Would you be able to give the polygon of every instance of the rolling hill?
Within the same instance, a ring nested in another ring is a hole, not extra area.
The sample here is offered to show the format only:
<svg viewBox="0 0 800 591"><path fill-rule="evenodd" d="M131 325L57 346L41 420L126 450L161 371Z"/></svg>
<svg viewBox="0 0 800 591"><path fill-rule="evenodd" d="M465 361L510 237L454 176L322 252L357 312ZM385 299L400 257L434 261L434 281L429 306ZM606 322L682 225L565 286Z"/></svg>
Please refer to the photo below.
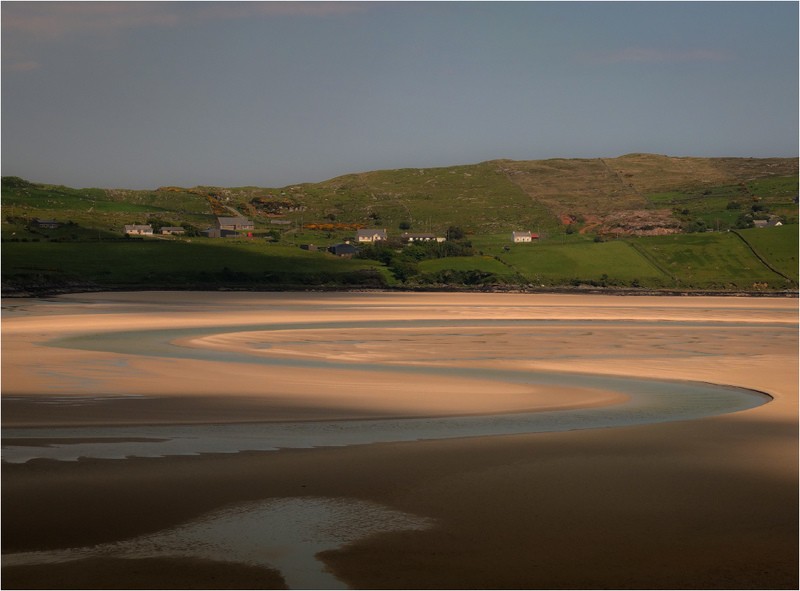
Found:
<svg viewBox="0 0 800 591"><path fill-rule="evenodd" d="M798 160L790 158L680 158L648 154L633 154L605 159L500 160L441 168L384 170L349 174L326 181L282 187L162 187L147 191L119 189L80 189L36 183L16 177L2 177L3 293L61 289L147 288L154 287L283 289L332 286L393 287L589 286L604 288L752 291L789 291L797 289ZM298 245L312 243L324 246L350 238L358 227L386 228L391 238L405 231L463 235L459 249L402 248L398 245L350 261L321 252L300 251ZM256 223L250 238L208 239L198 233L214 224L217 216L245 215ZM186 236L125 240L122 227L133 223L185 227ZM534 244L510 244L511 230L531 230L540 236ZM39 228L35 219L56 219L59 228ZM779 227L748 229L768 222Z"/></svg>

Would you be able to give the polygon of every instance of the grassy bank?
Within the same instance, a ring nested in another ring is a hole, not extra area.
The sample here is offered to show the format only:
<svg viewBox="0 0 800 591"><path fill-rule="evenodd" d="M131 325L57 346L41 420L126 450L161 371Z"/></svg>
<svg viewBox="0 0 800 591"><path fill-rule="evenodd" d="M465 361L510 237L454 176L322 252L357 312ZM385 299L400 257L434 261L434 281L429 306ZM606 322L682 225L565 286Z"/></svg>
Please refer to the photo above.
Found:
<svg viewBox="0 0 800 591"><path fill-rule="evenodd" d="M161 187L150 190L82 189L40 184L16 177L2 177L2 275L4 294L86 289L142 289L469 288L583 288L784 292L798 289L797 159L701 159L632 154L615 158L530 161L495 160L478 164L427 169L398 169L349 174L326 181L279 188ZM390 245L351 260L325 253L325 247L351 239L361 227L387 229ZM218 216L246 216L255 224L249 238L208 239L201 234L216 225ZM399 234L408 231L448 238L443 244L403 247ZM156 236L132 240L123 236L126 224L151 224ZM539 238L528 244L512 244L511 231L532 230ZM183 236L158 236L164 226L184 228ZM300 249L307 244L316 244L321 251Z"/></svg>
<svg viewBox="0 0 800 591"><path fill-rule="evenodd" d="M130 240L126 241L87 243L8 243L3 246L2 254L4 286L26 290L51 286L83 285L87 287L119 289L253 288L268 289L327 287L389 287L394 283L391 274L382 266L372 261L338 259L324 252L309 252L293 247L266 245L254 241L226 240L163 241L158 240Z"/></svg>
<svg viewBox="0 0 800 591"><path fill-rule="evenodd" d="M797 251L798 230L796 226L730 232L632 238L608 242L596 242L584 239L560 242L507 245L494 254L490 241L482 243L489 253L475 248L473 256L451 256L419 261L411 271L396 264L403 247L397 247L395 261L339 258L325 252L310 252L291 245L270 244L262 240L229 239L217 240L200 238L176 240L146 239L85 242L4 242L2 250L2 275L5 294L53 289L209 289L380 288L442 286L462 287L515 286L526 288L587 286L655 290L784 291L798 289Z"/></svg>

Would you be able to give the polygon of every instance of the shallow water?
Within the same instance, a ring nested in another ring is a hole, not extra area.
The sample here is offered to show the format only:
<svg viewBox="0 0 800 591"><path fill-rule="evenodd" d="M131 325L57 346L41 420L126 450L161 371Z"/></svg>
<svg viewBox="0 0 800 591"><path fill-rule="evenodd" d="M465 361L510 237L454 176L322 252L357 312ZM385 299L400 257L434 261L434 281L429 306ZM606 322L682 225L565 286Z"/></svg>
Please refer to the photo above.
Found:
<svg viewBox="0 0 800 591"><path fill-rule="evenodd" d="M471 370L476 377L540 384L588 386L625 393L629 396L628 402L604 407L476 416L400 419L325 421L202 425L180 425L3 429L3 440L14 444L3 444L2 460L11 463L22 463L38 458L73 461L82 457L114 459L254 451L353 445L376 443L531 433L615 427L693 419L754 408L770 400L768 396L744 389L691 382L673 382L612 377L480 370ZM24 446L26 437L62 439L48 446ZM429 373L441 373L434 368L425 368Z"/></svg>
<svg viewBox="0 0 800 591"><path fill-rule="evenodd" d="M53 551L31 552L2 555L3 566L42 565L97 557L135 559L159 557L194 558L225 561L278 569L291 589L343 589L348 588L332 575L316 557L319 552L337 548L377 533L406 530L424 529L434 524L430 520L369 502L351 499L316 497L291 497L239 504L216 511L171 529L121 542Z"/></svg>
<svg viewBox="0 0 800 591"><path fill-rule="evenodd" d="M330 368L481 380L559 388L568 404L570 387L622 392L628 401L610 406L482 416L454 416L434 418L229 424L3 429L2 461L19 464L38 458L73 461L82 457L114 459L338 446L448 438L493 436L615 427L688 420L745 410L768 402L771 397L749 390L703 383L528 371L427 365L423 346L416 361L392 359L397 342L414 342L406 350L431 337L437 362L461 361L503 359L533 359L545 353L553 338L570 338L583 346L583 352L565 346L560 351L561 359L579 360L588 353L594 361L607 356L634 359L643 352L633 349L642 341L634 341L625 351L596 348L585 340L593 329L614 328L654 331L663 328L715 330L733 329L741 339L744 329L784 331L796 338L796 332L779 323L606 321L490 320L463 320L379 321L241 325L168 330L123 331L70 337L47 343L52 346L135 355L297 367ZM230 561L279 569L291 588L343 589L343 585L315 557L319 552L351 543L377 533L435 527L428 519L354 499L298 497L271 499L225 507L177 527L121 542L82 548L3 555L3 566L60 562L95 557L138 558L175 556ZM713 346L701 350L690 345L690 336L677 339L650 340L661 358L712 354ZM214 338L246 332L254 333L238 351L214 349ZM345 359L320 354L320 345L334 351L361 348L384 363L362 363L357 354ZM114 398L53 396L40 400L48 404L89 404ZM275 330L286 335L279 348L290 347L292 357L276 357L272 348ZM496 350L480 344L490 331L506 348ZM176 340L208 337L205 348L179 345ZM314 343L293 331L328 331ZM422 333L385 335L381 329L422 329ZM724 333L705 340L724 349ZM444 348L434 348L443 328L448 328ZM505 330L520 330L512 347ZM466 346L451 345L459 337Z"/></svg>
<svg viewBox="0 0 800 591"><path fill-rule="evenodd" d="M282 366L347 369L368 372L403 372L427 376L467 378L559 388L592 388L626 394L628 402L602 407L477 416L457 416L433 418L227 424L3 429L2 461L19 464L38 458L73 461L82 457L112 459L252 451L270 451L287 448L304 448L466 437L472 437L604 428L693 419L745 410L766 403L771 397L744 389L695 382L635 379L623 377L491 369L475 367L453 367L413 364L348 362L306 357L288 358L266 357L260 339L249 349L235 351L179 345L175 341L189 337L225 337L245 333L268 334L272 331L334 329L332 339L336 342L336 332L367 327L414 329L447 326L462 336L479 325L485 330L513 326L540 327L554 324L546 321L463 321L363 322L337 322L129 331L75 336L48 343L54 346L169 358L182 358ZM24 446L24 438L40 439L36 445ZM55 439L50 446L41 445L43 437ZM636 322L636 326L661 326L657 323ZM64 397L64 401L81 403L81 399ZM564 402L570 403L567 391L563 392ZM571 325L560 321L557 326Z"/></svg>

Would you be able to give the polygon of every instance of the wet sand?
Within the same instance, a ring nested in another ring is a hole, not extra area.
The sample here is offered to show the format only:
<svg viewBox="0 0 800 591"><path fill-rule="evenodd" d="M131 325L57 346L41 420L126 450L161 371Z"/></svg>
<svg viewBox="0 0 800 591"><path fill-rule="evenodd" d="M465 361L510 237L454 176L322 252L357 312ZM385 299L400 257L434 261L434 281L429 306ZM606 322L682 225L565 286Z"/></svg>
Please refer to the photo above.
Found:
<svg viewBox="0 0 800 591"><path fill-rule="evenodd" d="M3 464L3 553L81 547L150 535L227 506L264 499L325 498L369 502L432 521L427 529L381 533L323 552L320 557L336 578L353 588L797 588L797 301L792 299L611 297L448 294L141 294L72 295L5 311L3 319L3 425L218 421L352 418L506 412L561 404L566 393L488 381L452 379L430 384L407 372L373 374L355 369L295 368L224 363L45 347L40 343L69 336L139 328L244 327L262 323L393 322L392 326L254 331L224 330L186 337L180 344L195 349L289 359L425 366L482 367L632 375L736 385L769 393L774 401L748 411L691 421L609 429L229 455ZM135 588L199 588L197 573L216 573L214 588L281 587L281 571L204 559L202 569L187 569L187 558L124 560L109 557L41 566L3 566L4 588L111 588L107 578L128 579ZM619 404L616 393L591 390L571 399L578 405ZM396 325L410 319L436 321L426 328ZM128 397L112 402L85 402L110 395ZM533 329L514 322L543 321ZM466 326L482 319L501 324ZM42 394L58 400L42 405ZM63 403L76 396L77 407Z"/></svg>

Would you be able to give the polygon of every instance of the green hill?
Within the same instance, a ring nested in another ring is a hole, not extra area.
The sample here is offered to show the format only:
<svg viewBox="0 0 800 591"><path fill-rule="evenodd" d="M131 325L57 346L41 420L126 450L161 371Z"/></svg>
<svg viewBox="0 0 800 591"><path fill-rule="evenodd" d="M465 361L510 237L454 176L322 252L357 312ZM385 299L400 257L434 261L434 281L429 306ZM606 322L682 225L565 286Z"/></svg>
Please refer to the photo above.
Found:
<svg viewBox="0 0 800 591"><path fill-rule="evenodd" d="M647 154L634 154L606 159L499 160L445 168L385 170L350 174L322 182L282 187L162 187L151 190L79 189L37 183L15 177L2 177L2 273L5 293L41 291L57 285L65 289L93 288L214 287L273 289L337 286L388 287L475 286L584 286L650 289L755 290L794 290L797 286L798 159L678 158ZM384 228L395 240L403 232L429 232L450 238L447 248L402 247L398 242L348 261L326 253L299 250L301 244L313 243L322 247L352 238L358 227ZM240 214L255 222L250 238L209 239L199 234L219 217ZM183 226L185 235L125 239L124 225ZM540 236L533 244L511 244L511 230L530 230ZM59 228L40 227L36 219L57 220ZM775 227L754 228L758 220Z"/></svg>

